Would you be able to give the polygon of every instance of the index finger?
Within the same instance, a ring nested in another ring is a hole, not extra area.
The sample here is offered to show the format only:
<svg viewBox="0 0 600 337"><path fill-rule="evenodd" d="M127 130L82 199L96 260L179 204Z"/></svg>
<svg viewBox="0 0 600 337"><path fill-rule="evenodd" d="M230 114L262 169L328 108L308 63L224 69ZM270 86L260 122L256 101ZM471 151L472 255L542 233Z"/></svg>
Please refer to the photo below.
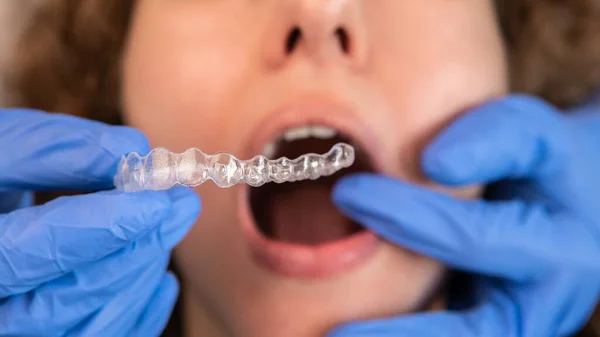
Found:
<svg viewBox="0 0 600 337"><path fill-rule="evenodd" d="M133 268L136 262L154 255L167 253L184 236L195 221L200 209L199 198L193 190L185 188L177 188L166 191L142 191L134 193L118 193L114 191L107 191L86 195L60 198L43 205L19 210L0 217L0 300L4 297L26 292L33 288L74 270L86 266L98 271L98 275L102 274L102 264L98 262L109 256L119 259Z"/></svg>
<svg viewBox="0 0 600 337"><path fill-rule="evenodd" d="M334 189L333 200L343 213L388 240L402 247L435 259L457 269L499 277L521 282L544 278L558 266L568 266L574 270L598 270L598 263L593 259L585 259L588 255L598 254L599 249L594 236L590 235L587 227L559 214L550 215L543 206L516 201L500 202L489 202L478 200L462 200L391 178L364 174L352 177L344 177Z"/></svg>
<svg viewBox="0 0 600 337"><path fill-rule="evenodd" d="M0 192L14 190L81 190L86 189L91 190L111 188L113 184L113 177L120 157L130 152L144 153L150 151L147 139L140 131L127 127L110 125L63 114L53 114L32 110L0 110L0 184Z"/></svg>

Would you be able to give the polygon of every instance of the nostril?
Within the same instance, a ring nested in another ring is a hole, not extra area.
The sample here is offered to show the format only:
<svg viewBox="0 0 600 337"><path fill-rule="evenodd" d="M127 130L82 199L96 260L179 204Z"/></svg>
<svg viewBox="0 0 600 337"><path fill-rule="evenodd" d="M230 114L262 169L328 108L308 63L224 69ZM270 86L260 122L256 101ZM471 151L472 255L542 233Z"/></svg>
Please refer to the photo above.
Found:
<svg viewBox="0 0 600 337"><path fill-rule="evenodd" d="M339 40L340 46L344 53L348 53L350 49L350 43L348 34L346 30L342 27L338 27L335 32L335 34L338 40Z"/></svg>
<svg viewBox="0 0 600 337"><path fill-rule="evenodd" d="M303 36L302 30L298 27L294 27L288 33L285 45L285 51L288 55L293 53L297 48ZM339 48L341 49L344 54L349 54L351 51L351 44L350 37L346 28L342 27L337 27L334 32L334 35Z"/></svg>
<svg viewBox="0 0 600 337"><path fill-rule="evenodd" d="M300 29L296 27L292 29L288 35L288 37L286 43L286 53L288 54L292 53L298 44L299 41L301 37L301 33Z"/></svg>

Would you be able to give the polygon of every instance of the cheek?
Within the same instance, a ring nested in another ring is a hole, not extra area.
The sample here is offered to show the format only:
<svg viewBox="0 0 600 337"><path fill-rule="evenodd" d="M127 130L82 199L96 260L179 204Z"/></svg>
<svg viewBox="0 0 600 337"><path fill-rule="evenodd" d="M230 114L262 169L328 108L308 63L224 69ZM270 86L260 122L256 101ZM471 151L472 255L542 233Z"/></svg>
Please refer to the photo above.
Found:
<svg viewBox="0 0 600 337"><path fill-rule="evenodd" d="M218 149L213 140L229 136L226 131L230 129L231 116L222 112L231 110L228 106L237 92L246 86L250 59L247 55L253 55L250 45L240 38L242 25L227 27L221 23L233 21L215 13L208 12L186 20L186 13L178 13L184 9L173 6L163 10L176 12L157 15L151 5L142 2L132 28L124 59L124 73L123 90L125 118L128 123L146 132L153 144L167 144L175 151L180 151L192 146L212 152Z"/></svg>
<svg viewBox="0 0 600 337"><path fill-rule="evenodd" d="M442 129L467 110L490 99L503 95L508 91L507 70L502 41L488 1L466 1L462 4L445 5L440 1L435 1L443 9L431 11L429 2L409 3L396 2L393 10L381 11L372 8L372 44L377 47L373 53L373 76L390 107L386 122L389 138L389 152L397 154L396 160L406 173L405 178L424 182L420 168L421 151ZM388 17L381 17L382 13L396 13ZM397 20L403 21L402 25L393 24Z"/></svg>

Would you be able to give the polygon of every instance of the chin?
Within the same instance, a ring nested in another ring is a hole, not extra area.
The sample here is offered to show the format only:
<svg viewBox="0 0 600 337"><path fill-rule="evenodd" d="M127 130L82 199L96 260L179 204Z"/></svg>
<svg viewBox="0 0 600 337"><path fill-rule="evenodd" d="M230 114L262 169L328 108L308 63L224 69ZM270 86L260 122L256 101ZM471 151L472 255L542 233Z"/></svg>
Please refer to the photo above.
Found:
<svg viewBox="0 0 600 337"><path fill-rule="evenodd" d="M241 259L237 252L229 251L211 266L207 265L195 272L186 271L183 293L190 306L198 306L186 314L187 321L202 320L204 325L197 329L203 331L219 331L213 334L199 334L214 337L325 337L335 327L348 322L394 317L413 312L433 309L438 300L442 298L441 291L446 269L437 262L408 252L383 242L369 260L345 272L339 272L330 277L301 278L275 272L248 255L248 259Z"/></svg>
<svg viewBox="0 0 600 337"><path fill-rule="evenodd" d="M325 153L335 144L342 142L353 145L356 154L354 166L320 179L278 184L270 183L257 188L241 186L225 190L205 185L198 190L203 200L203 212L199 221L175 252L177 261L182 271L187 294L202 310L225 336L244 337L313 337L324 336L338 325L352 321L391 317L429 308L443 281L445 269L440 263L388 243L364 227L341 214L331 202L331 192L336 181L345 175L360 172L372 172L394 175L396 168L380 150L382 141L351 111L341 106L318 102L302 102L285 106L275 111L243 140L244 148L237 151L244 157L250 158L259 153L271 158L287 157L294 158L306 153Z"/></svg>
<svg viewBox="0 0 600 337"><path fill-rule="evenodd" d="M231 336L240 337L325 337L333 329L343 323L398 316L431 308L439 292L444 268L435 262L419 258L400 251L390 245L384 244L371 259L351 272L338 273L338 277L314 279L309 280L270 274L258 276L264 284L244 288L244 293L237 293L221 312L230 329Z"/></svg>

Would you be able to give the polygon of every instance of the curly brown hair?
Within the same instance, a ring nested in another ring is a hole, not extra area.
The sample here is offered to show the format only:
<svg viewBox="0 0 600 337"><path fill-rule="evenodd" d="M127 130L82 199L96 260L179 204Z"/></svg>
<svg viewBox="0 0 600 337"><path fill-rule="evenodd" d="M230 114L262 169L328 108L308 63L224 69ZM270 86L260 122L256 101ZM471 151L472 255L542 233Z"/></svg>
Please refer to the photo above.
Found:
<svg viewBox="0 0 600 337"><path fill-rule="evenodd" d="M121 54L127 35L129 23L134 7L134 0L47 0L42 4L16 46L6 84L9 89L10 105L72 114L112 124L120 124L120 68ZM596 0L495 0L499 22L506 45L512 91L537 95L560 107L572 105L590 94L600 83L600 2ZM578 336L600 336L600 314L596 313L589 323Z"/></svg>

